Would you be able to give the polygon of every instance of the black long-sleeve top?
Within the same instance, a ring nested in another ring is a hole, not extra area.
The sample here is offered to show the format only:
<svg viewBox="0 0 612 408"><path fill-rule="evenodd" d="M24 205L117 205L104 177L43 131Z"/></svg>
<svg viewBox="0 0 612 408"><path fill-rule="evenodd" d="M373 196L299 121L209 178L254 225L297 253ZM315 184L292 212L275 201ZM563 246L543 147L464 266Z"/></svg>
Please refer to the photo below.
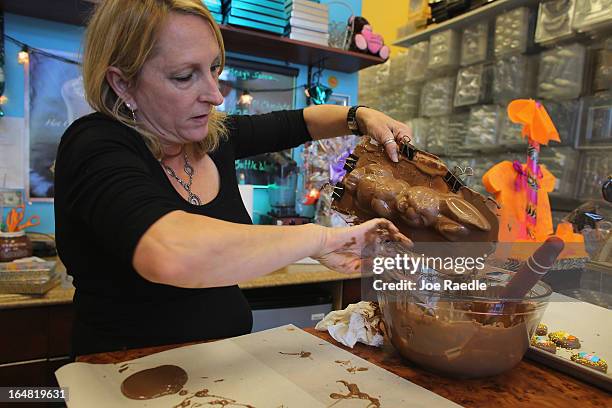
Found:
<svg viewBox="0 0 612 408"><path fill-rule="evenodd" d="M188 289L150 282L139 275L132 266L132 258L138 241L152 224L169 212L179 210L241 224L252 223L241 199L235 173L235 160L257 154L295 147L311 139L304 121L302 109L249 116L228 116L229 138L210 154L220 174L220 189L217 196L209 203L199 206L188 203L173 187L159 163L148 149L143 139L136 131L101 113L94 113L77 120L66 130L59 145L55 168L55 221L58 252L76 288L73 301L76 312L73 333L73 355L165 344L229 337L249 333L253 324L249 306L238 286L197 289Z"/></svg>

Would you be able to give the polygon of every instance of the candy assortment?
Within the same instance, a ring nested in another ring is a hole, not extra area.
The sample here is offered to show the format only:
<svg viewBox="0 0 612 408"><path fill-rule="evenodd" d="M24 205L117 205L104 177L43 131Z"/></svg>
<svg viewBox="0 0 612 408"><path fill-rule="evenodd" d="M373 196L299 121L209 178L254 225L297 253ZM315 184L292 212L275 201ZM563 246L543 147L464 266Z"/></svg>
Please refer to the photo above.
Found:
<svg viewBox="0 0 612 408"><path fill-rule="evenodd" d="M598 28L604 24L612 20L612 0L576 0L575 11L573 23L573 28L579 31L587 31Z"/></svg>
<svg viewBox="0 0 612 408"><path fill-rule="evenodd" d="M542 52L540 55L540 60L537 95L542 98L555 100L560 99L570 99L579 97L582 91L586 51L584 46L576 43Z"/></svg>
<svg viewBox="0 0 612 408"><path fill-rule="evenodd" d="M515 55L511 55L495 61L493 69L493 85L492 89L493 101L500 104L505 104L514 99L526 98L530 98L534 96L537 67L537 56Z"/></svg>
<svg viewBox="0 0 612 408"><path fill-rule="evenodd" d="M426 82L421 93L421 101L420 108L421 116L425 116L427 117L448 115L452 113L453 103L453 95L455 87L455 77L442 77Z"/></svg>
<svg viewBox="0 0 612 408"><path fill-rule="evenodd" d="M477 63L483 62L487 59L488 39L489 26L488 22L482 22L473 26L467 27L464 29L462 37L461 54L460 65L465 66Z"/></svg>
<svg viewBox="0 0 612 408"><path fill-rule="evenodd" d="M406 81L411 82L420 82L424 81L427 73L427 67L429 59L429 41L424 41L416 44L409 48L409 63L406 69Z"/></svg>
<svg viewBox="0 0 612 408"><path fill-rule="evenodd" d="M439 33L434 34L430 36L428 67L429 69L442 71L456 68L459 64L460 36L456 30L446 30Z"/></svg>
<svg viewBox="0 0 612 408"><path fill-rule="evenodd" d="M496 144L497 140L497 135L499 124L499 107L496 105L481 105L470 108L470 116L468 124L468 130L465 144L468 148L492 146Z"/></svg>
<svg viewBox="0 0 612 408"><path fill-rule="evenodd" d="M528 47L528 43L530 35L530 10L525 7L520 7L497 16L495 24L494 51L494 56L499 56L511 53L522 53L526 51Z"/></svg>
<svg viewBox="0 0 612 408"><path fill-rule="evenodd" d="M457 76L457 82L454 100L454 106L456 107L488 102L491 95L491 66L483 64L479 64L459 69Z"/></svg>
<svg viewBox="0 0 612 408"><path fill-rule="evenodd" d="M572 23L574 12L575 0L553 0L540 3L535 38L536 43L547 43L560 40L572 35Z"/></svg>

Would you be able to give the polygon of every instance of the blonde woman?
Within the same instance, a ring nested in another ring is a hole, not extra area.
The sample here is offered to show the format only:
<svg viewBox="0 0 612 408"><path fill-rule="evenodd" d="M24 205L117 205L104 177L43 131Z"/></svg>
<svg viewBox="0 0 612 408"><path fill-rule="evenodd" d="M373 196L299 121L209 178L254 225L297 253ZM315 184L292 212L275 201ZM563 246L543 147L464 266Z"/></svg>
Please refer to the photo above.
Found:
<svg viewBox="0 0 612 408"><path fill-rule="evenodd" d="M225 116L214 110L223 100L217 81L226 59L220 30L200 0L107 0L99 4L87 28L83 61L84 87L89 104L97 111L74 122L61 139L56 164L56 232L59 255L74 279L76 315L73 342L73 355L233 336L249 333L252 325L251 311L237 284L261 276L310 255L332 269L345 272L359 270L361 250L370 231L381 227L394 239L410 243L388 220L374 220L355 227L333 229L311 224L300 226L253 226L241 200L235 175L234 160L242 157L295 147L309 140L348 135L347 107L325 106L253 116ZM360 130L385 144L392 159L398 154L395 141L411 132L406 126L372 109L358 108L355 121Z"/></svg>

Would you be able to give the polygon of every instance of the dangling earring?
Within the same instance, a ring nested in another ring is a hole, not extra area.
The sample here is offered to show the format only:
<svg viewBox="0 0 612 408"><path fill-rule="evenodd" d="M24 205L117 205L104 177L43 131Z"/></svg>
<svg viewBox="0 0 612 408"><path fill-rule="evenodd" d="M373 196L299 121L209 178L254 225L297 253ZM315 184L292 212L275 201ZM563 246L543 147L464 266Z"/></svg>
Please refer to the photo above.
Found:
<svg viewBox="0 0 612 408"><path fill-rule="evenodd" d="M135 110L131 107L130 103L126 102L125 103L126 107L130 110L133 122L136 123L136 119Z"/></svg>

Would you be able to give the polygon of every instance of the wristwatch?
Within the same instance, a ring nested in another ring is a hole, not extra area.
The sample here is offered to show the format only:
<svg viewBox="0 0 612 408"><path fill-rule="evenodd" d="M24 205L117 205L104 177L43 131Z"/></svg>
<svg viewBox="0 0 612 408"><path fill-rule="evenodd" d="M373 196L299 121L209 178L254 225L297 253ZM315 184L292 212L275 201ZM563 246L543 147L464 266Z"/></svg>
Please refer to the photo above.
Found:
<svg viewBox="0 0 612 408"><path fill-rule="evenodd" d="M367 106L361 105L351 106L350 108L347 115L347 120L348 128L353 134L358 136L362 136L363 134L360 129L357 121L356 118L357 109L362 108L360 107L367 108Z"/></svg>

